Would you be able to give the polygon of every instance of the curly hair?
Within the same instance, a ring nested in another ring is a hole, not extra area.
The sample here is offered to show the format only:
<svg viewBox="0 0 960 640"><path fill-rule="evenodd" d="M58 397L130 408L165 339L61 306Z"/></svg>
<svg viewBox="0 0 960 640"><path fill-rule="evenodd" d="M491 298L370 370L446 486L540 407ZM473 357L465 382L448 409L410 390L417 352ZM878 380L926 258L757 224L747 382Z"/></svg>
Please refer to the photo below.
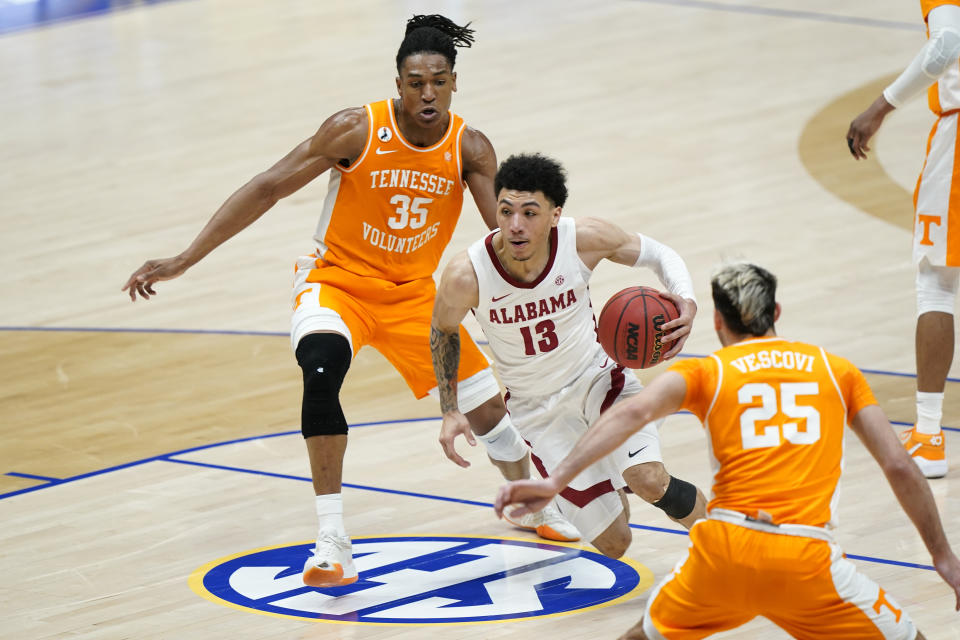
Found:
<svg viewBox="0 0 960 640"><path fill-rule="evenodd" d="M562 207L565 203L568 193L566 185L566 170L556 161L540 154L514 154L502 162L495 177L494 186L495 193L499 193L504 188L512 190L533 192L540 191L556 206Z"/></svg>
<svg viewBox="0 0 960 640"><path fill-rule="evenodd" d="M744 262L724 264L717 270L711 279L712 295L715 307L723 317L730 330L739 335L763 336L773 327L776 304L775 300L777 283L776 277L768 271L759 266Z"/></svg>
<svg viewBox="0 0 960 640"><path fill-rule="evenodd" d="M457 52L456 47L472 47L474 30L468 28L470 23L461 27L442 15L433 14L431 15L415 15L406 22L405 36L398 50L396 61L398 74L400 74L402 65L406 58L417 53L435 53L443 55L449 61L451 71L455 65Z"/></svg>

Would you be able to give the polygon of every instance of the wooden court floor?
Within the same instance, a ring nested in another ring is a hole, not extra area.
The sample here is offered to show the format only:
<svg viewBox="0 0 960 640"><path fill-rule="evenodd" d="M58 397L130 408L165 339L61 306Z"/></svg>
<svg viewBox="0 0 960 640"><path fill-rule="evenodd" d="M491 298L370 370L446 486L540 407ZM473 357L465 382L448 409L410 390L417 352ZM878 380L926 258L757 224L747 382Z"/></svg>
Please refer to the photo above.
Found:
<svg viewBox="0 0 960 640"><path fill-rule="evenodd" d="M189 584L198 567L249 550L307 541L316 533L308 471L298 428L300 381L287 336L293 258L307 251L327 182L323 177L282 203L176 281L160 284L158 298L131 304L119 287L144 259L179 253L229 193L309 136L330 112L393 95L395 52L409 14L442 12L477 29L476 45L460 52L454 109L491 138L501 159L520 150L553 155L568 167L571 196L564 215L604 217L670 244L685 257L702 307L685 352L694 356L715 350L707 282L711 267L722 259L746 257L780 276L781 335L821 344L865 369L881 403L898 426L913 421L913 271L910 262L910 196L932 119L919 99L890 116L867 163L850 160L842 138L848 123L910 59L923 42L916 3L843 0L663 0L487 2L178 0L0 35L0 574L0 638L423 638L435 633L451 638L612 638L638 619L649 591L642 589L621 603L562 616L448 626L336 624L260 614L202 597ZM366 349L354 360L342 398L352 430L345 471L346 526L356 537L449 535L531 539L494 517L489 506L500 480L479 451L470 450L468 471L446 462L436 444L438 407L433 400L415 401L382 356ZM858 566L898 599L930 639L960 639L960 615L877 468L854 437L848 443L839 540ZM659 511L633 500L634 541L627 556L659 581L686 548L686 538ZM960 365L954 365L946 394L947 455L954 474L931 484L952 541L960 546ZM670 471L706 487L709 476L701 431L690 416L673 416L661 430ZM591 281L595 306L627 284L656 284L654 275L602 264ZM469 201L447 255L463 249L484 230ZM787 636L761 620L719 637L775 639Z"/></svg>

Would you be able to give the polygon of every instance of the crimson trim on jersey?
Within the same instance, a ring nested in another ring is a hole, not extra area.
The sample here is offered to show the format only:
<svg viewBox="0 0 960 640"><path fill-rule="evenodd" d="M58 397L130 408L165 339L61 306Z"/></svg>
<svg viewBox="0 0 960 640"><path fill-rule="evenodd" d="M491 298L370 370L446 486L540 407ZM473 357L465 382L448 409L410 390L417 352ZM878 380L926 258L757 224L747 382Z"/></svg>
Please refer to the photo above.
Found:
<svg viewBox="0 0 960 640"><path fill-rule="evenodd" d="M569 486L560 491L560 495L579 508L583 508L594 500L607 493L615 491L611 481L608 479L595 484L584 490L577 490L570 487ZM531 451L530 453L531 459L539 472L543 478L548 478L549 475L541 459Z"/></svg>
<svg viewBox="0 0 960 640"><path fill-rule="evenodd" d="M607 493L615 491L611 481L607 479L593 485L585 490L578 490L566 487L558 494L581 509L594 500ZM548 478L549 474L540 458L533 453L531 443L525 439L524 440L530 449L530 458L543 478ZM624 377L622 373L623 368L619 366L620 381L614 397L619 394L623 387ZM511 394L508 389L504 396L505 406L509 401ZM608 405L605 399L604 408ZM617 379L613 378L616 386ZM509 415L509 407L506 411ZM611 393L608 392L608 399Z"/></svg>
<svg viewBox="0 0 960 640"><path fill-rule="evenodd" d="M557 227L552 227L550 234L550 254L546 266L537 279L529 283L520 281L514 278L502 265L497 255L492 243L493 237L496 232L490 233L485 239L485 246L492 263L499 274L509 285L519 288L526 289L533 289L545 279L552 269L557 254L558 246L558 232Z"/></svg>
<svg viewBox="0 0 960 640"><path fill-rule="evenodd" d="M616 401L623 389L625 382L624 367L620 365L616 365L610 372L611 378L611 387L607 393L599 412L602 414Z"/></svg>

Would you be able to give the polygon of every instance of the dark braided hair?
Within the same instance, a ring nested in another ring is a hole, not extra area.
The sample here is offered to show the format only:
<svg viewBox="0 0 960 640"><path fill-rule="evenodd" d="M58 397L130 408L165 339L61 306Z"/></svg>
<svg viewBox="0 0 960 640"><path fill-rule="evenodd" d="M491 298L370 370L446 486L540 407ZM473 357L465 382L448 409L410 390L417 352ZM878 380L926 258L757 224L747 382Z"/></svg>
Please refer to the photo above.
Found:
<svg viewBox="0 0 960 640"><path fill-rule="evenodd" d="M501 189L532 192L541 191L555 206L562 207L567 199L568 191L565 183L566 173L563 167L556 161L540 154L514 154L503 161L500 166L495 177L494 193L498 195Z"/></svg>
<svg viewBox="0 0 960 640"><path fill-rule="evenodd" d="M415 15L407 21L404 39L399 48L396 58L398 75L405 59L411 55L424 52L441 54L449 61L451 72L456 62L456 47L471 47L474 40L474 30L468 28L470 23L462 27L457 25L447 18L438 14L430 15Z"/></svg>

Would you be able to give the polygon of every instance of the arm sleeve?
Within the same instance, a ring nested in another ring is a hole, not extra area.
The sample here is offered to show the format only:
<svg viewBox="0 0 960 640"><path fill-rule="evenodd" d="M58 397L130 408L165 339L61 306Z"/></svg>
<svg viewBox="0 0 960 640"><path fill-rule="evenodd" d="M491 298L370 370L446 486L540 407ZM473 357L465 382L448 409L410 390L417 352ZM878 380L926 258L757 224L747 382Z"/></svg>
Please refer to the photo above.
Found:
<svg viewBox="0 0 960 640"><path fill-rule="evenodd" d="M898 107L931 85L953 65L957 64L960 57L960 5L944 4L933 8L928 15L929 37L928 41L908 66L883 92L884 97L893 107Z"/></svg>
<svg viewBox="0 0 960 640"><path fill-rule="evenodd" d="M641 243L640 252L634 267L647 267L654 271L660 280L669 291L681 297L696 301L692 279L682 258L671 248L643 234L637 234L640 238Z"/></svg>

